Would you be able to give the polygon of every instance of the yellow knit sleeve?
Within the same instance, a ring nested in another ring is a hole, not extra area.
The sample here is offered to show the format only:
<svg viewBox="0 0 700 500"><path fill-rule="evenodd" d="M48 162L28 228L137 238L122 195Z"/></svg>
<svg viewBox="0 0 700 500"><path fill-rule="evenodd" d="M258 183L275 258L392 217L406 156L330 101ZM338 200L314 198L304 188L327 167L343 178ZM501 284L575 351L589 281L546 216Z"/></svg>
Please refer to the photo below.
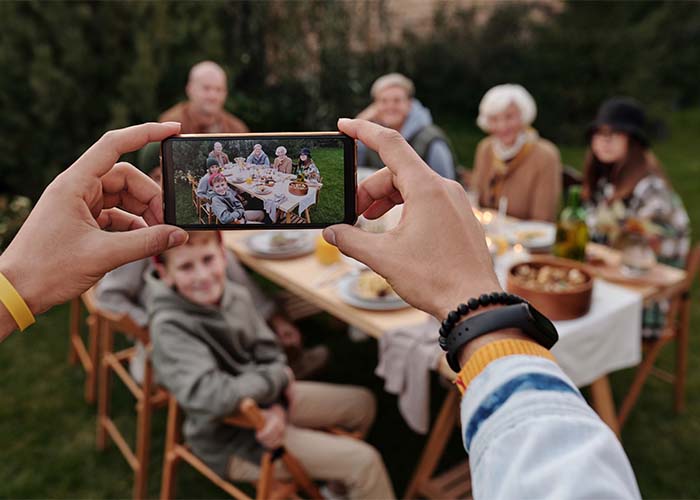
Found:
<svg viewBox="0 0 700 500"><path fill-rule="evenodd" d="M454 382L462 394L465 392L472 380L478 376L485 368L488 364L495 360L506 356L515 355L526 355L537 356L551 360L556 361L553 355L545 348L533 341L518 339L503 339L486 344L477 350L459 372Z"/></svg>

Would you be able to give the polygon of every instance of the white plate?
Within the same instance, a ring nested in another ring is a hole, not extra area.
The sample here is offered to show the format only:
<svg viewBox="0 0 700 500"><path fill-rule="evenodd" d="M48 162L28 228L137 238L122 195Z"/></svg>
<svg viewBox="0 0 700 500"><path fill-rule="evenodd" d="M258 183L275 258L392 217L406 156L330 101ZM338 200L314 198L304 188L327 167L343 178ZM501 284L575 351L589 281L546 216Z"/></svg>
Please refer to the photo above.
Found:
<svg viewBox="0 0 700 500"><path fill-rule="evenodd" d="M293 234L297 239L297 243L280 247L276 247L272 245L272 238L277 235L291 232L285 231L267 231L258 233L247 239L247 244L251 251L261 256L269 258L280 258L278 259L297 257L313 252L315 248L315 244L313 238L306 235Z"/></svg>
<svg viewBox="0 0 700 500"><path fill-rule="evenodd" d="M551 223L532 221L524 221L511 224L507 229L507 237L512 244L519 243L526 248L531 249L547 248L551 246L555 243L556 235L556 226Z"/></svg>
<svg viewBox="0 0 700 500"><path fill-rule="evenodd" d="M254 192L261 195L265 195L269 194L273 191L273 187L268 186L264 185L255 185L253 189Z"/></svg>
<svg viewBox="0 0 700 500"><path fill-rule="evenodd" d="M338 289L339 295L342 301L348 304L362 309L384 311L397 310L409 307L410 306L399 297L384 298L380 298L373 300L358 297L355 292L357 279L359 278L359 274L351 274L341 279L338 284Z"/></svg>

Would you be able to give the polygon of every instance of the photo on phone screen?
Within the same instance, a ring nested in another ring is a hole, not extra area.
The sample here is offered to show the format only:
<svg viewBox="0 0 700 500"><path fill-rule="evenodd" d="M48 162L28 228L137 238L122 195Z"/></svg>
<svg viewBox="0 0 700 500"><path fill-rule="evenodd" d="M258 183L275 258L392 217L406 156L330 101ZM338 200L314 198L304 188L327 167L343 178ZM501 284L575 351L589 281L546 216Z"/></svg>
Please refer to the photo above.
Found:
<svg viewBox="0 0 700 500"><path fill-rule="evenodd" d="M355 141L346 135L337 133L281 134L184 135L167 138L162 144L164 203L165 222L189 229L209 229L318 228L340 223L355 223L356 160Z"/></svg>

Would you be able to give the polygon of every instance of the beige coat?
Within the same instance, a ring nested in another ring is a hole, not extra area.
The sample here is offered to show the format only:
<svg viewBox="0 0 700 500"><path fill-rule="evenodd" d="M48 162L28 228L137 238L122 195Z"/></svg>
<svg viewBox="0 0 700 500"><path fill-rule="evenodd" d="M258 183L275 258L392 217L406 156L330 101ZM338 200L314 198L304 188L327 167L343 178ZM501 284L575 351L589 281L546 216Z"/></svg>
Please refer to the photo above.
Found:
<svg viewBox="0 0 700 500"><path fill-rule="evenodd" d="M191 106L189 102L181 102L161 114L159 118L159 122L170 121L176 121L181 123L181 133L185 134L194 133L245 133L249 132L247 125L242 121L233 115L223 110L218 113L212 124L206 125L199 120L196 114L191 110Z"/></svg>
<svg viewBox="0 0 700 500"><path fill-rule="evenodd" d="M562 166L559 152L555 145L548 141L540 138L524 154L520 154L510 161L500 186L500 195L508 198L508 215L522 219L532 220L555 221L558 213L562 187ZM487 208L498 208L498 196L496 192L499 183L492 146L492 137L487 137L480 142L477 148L470 186L479 192L479 201L481 206Z"/></svg>
<svg viewBox="0 0 700 500"><path fill-rule="evenodd" d="M285 156L280 156L276 157L274 161L272 166L280 172L288 174L292 174L292 166L293 168L292 160L288 156L284 155Z"/></svg>

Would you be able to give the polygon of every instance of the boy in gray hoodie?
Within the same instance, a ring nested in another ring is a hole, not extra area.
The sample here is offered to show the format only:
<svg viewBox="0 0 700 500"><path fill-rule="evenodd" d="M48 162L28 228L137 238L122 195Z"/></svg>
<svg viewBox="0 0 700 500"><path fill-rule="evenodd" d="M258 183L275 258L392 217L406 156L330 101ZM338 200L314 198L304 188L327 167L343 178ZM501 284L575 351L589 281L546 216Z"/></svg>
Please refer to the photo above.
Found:
<svg viewBox="0 0 700 500"><path fill-rule="evenodd" d="M238 198L233 189L229 186L227 181L223 174L218 173L209 178L209 182L213 191L212 202L212 210L221 224L245 224L251 222L260 222L264 220L265 214L263 210L246 210L243 204Z"/></svg>
<svg viewBox="0 0 700 500"><path fill-rule="evenodd" d="M364 388L309 382L295 382L284 355L274 335L256 309L247 289L226 278L224 252L217 233L191 233L189 243L160 255L155 266L158 273L147 276L148 302L153 349L152 358L157 380L175 396L185 413L184 436L194 452L220 474L234 480L255 481L259 472L258 465L264 447L272 449L283 445L298 458L313 479L343 482L350 498L394 498L394 493L381 457L376 450L365 442L312 429L339 427L365 435L375 415L375 403L372 395ZM244 397L251 397L261 406L266 420L266 426L259 431L226 426L221 420L235 412ZM276 473L281 478L288 477L282 464L278 463Z"/></svg>

